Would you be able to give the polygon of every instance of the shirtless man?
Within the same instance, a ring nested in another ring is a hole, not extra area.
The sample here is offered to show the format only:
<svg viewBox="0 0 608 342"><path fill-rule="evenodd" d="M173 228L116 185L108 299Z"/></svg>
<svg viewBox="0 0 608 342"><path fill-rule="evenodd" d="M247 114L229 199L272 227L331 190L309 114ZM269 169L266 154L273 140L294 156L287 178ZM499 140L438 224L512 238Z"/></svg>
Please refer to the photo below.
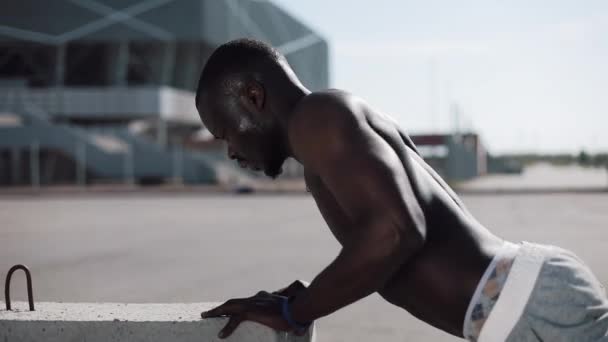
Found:
<svg viewBox="0 0 608 342"><path fill-rule="evenodd" d="M258 41L242 39L224 44L213 53L202 72L196 96L196 105L203 122L214 136L227 142L229 158L238 160L241 166L259 170L273 178L279 175L285 158L292 157L304 165L306 183L331 231L342 246L339 256L307 286L297 282L285 289L274 293L262 292L248 298L233 299L203 314L203 318L230 316L229 321L220 333L220 337L228 337L243 320L256 321L278 330L303 334L311 322L376 292L389 302L406 310L423 321L451 334L475 341L580 341L608 339L608 300L602 287L586 266L572 253L558 248L527 243L513 244L495 236L475 219L452 190L423 160L411 140L390 117L373 109L361 99L340 90L310 92L299 80L283 56L271 47Z"/></svg>

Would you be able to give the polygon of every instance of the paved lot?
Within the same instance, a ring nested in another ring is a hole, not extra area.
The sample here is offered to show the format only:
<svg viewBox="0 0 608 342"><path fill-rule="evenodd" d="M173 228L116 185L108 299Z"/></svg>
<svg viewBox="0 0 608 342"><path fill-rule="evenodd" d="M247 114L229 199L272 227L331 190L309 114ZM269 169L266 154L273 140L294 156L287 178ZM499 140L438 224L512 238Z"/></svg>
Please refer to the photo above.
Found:
<svg viewBox="0 0 608 342"><path fill-rule="evenodd" d="M302 196L157 195L126 194L64 197L0 197L0 273L2 277L13 263L26 263L33 270L36 301L173 302L220 301L229 297L250 295L261 289L274 290L297 278L310 279L337 255L338 247L321 219L311 198ZM586 260L604 283L608 283L608 194L575 194L529 195L481 195L463 197L480 221L505 238L553 243L573 250ZM458 340L425 325L374 295L318 322L319 341L454 341ZM13 286L14 297L25 300L20 272Z"/></svg>

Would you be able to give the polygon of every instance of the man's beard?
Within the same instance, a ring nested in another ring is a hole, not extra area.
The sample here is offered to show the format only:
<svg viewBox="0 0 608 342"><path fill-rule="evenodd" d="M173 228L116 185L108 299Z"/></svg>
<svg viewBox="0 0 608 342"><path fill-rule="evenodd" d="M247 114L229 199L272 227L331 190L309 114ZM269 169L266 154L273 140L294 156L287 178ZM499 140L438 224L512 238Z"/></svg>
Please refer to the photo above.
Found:
<svg viewBox="0 0 608 342"><path fill-rule="evenodd" d="M264 164L264 174L269 177L273 179L276 179L283 171L282 166L286 159L286 158L282 157L278 157L277 153L277 157L269 160L265 163Z"/></svg>
<svg viewBox="0 0 608 342"><path fill-rule="evenodd" d="M273 179L275 179L283 172L282 167L277 170L278 169L271 169L273 170L267 169L264 170L265 175Z"/></svg>
<svg viewBox="0 0 608 342"><path fill-rule="evenodd" d="M267 141L267 148L266 151L270 152L265 155L269 157L267 157L263 165L264 173L267 176L275 180L283 171L282 167L288 156L279 143L281 139L280 135L278 134L276 129L274 135L273 133L273 138Z"/></svg>

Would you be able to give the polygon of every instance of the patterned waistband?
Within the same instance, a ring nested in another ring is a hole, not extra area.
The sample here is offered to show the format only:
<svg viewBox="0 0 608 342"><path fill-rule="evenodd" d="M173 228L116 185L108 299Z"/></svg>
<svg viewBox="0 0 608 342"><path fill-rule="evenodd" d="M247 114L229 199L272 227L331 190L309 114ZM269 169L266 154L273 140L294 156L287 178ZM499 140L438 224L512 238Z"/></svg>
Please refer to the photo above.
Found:
<svg viewBox="0 0 608 342"><path fill-rule="evenodd" d="M470 341L477 341L482 328L491 311L500 295L519 249L520 245L505 241L502 247L492 260L480 280L468 307L465 317L463 328L463 336Z"/></svg>

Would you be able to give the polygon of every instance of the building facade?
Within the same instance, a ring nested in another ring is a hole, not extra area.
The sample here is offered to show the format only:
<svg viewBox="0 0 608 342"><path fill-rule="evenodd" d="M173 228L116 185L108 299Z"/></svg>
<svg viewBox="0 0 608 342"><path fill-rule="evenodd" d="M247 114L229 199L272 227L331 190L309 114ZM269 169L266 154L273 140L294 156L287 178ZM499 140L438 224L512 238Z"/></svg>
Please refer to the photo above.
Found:
<svg viewBox="0 0 608 342"><path fill-rule="evenodd" d="M222 150L199 151L184 142L206 138L194 105L194 93L200 72L207 58L217 46L232 39L248 37L266 41L283 53L305 85L314 90L327 88L329 83L328 44L319 35L270 1L237 0L59 0L51 2L40 0L7 0L1 5L0 20L0 184L121 182L158 183L174 180L187 183L213 183L221 180L218 170L227 170ZM302 170L294 165L288 167L295 176Z"/></svg>

